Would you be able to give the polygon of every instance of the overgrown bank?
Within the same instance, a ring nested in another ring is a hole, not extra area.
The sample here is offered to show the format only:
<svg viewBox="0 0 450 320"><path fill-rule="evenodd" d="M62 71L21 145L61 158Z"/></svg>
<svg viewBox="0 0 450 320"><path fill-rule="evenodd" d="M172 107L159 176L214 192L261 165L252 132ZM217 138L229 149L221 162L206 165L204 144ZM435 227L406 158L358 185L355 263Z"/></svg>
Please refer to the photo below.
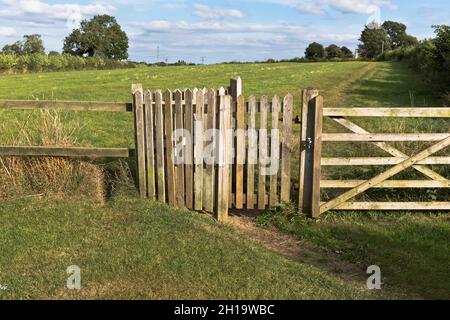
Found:
<svg viewBox="0 0 450 320"><path fill-rule="evenodd" d="M435 27L436 38L424 40L417 45L412 47L404 47L389 51L380 56L380 60L394 60L406 62L412 69L419 73L424 80L446 94L450 94L450 26L444 25ZM450 97L447 96L447 101L450 101Z"/></svg>

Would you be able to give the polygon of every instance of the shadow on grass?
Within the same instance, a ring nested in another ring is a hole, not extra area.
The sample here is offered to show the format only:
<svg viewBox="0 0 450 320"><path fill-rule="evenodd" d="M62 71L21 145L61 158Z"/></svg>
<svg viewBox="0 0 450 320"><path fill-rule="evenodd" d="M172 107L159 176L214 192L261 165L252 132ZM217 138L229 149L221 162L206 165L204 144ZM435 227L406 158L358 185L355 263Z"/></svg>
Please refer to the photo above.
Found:
<svg viewBox="0 0 450 320"><path fill-rule="evenodd" d="M259 217L257 221L262 224L275 226L283 232L295 235L300 239L309 241L322 248L339 256L343 259L354 264L365 270L372 265L377 265L381 268L382 274L383 288L391 294L414 298L435 299L450 299L450 280L449 273L450 251L448 245L450 238L450 221L448 216L418 214L414 216L410 214L359 214L351 213L341 214L333 213L326 215L320 221L313 221L299 216L295 217L280 211L267 213ZM320 263L317 267L321 268Z"/></svg>

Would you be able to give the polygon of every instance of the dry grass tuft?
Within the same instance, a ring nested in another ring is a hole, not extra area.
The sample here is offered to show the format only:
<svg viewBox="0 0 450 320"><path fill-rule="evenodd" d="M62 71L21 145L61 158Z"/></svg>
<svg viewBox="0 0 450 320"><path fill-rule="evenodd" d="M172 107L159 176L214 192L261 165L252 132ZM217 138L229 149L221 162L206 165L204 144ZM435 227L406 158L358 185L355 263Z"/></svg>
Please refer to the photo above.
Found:
<svg viewBox="0 0 450 320"><path fill-rule="evenodd" d="M44 157L36 158L28 158L9 157L0 159L0 199L33 195L44 196L70 197L100 204L104 203L105 194L104 189L105 182L103 170L99 166L87 161L75 159ZM8 139L12 145L31 146L53 146L66 147L78 145L77 135L81 128L79 124L73 121L65 121L60 112L46 110L33 113L22 123L17 123L17 129L15 134L10 134Z"/></svg>

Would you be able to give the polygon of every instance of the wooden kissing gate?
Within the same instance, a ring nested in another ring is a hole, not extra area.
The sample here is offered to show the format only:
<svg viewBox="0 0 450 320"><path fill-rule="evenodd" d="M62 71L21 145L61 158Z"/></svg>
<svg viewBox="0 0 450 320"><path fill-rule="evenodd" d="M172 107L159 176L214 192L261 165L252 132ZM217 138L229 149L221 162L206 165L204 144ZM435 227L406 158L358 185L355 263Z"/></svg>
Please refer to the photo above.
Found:
<svg viewBox="0 0 450 320"><path fill-rule="evenodd" d="M242 81L239 76L231 80L230 87L217 89L202 89L144 91L142 85L133 85L132 89L135 126L135 152L137 167L137 180L141 197L168 203L175 206L214 213L220 221L227 221L229 209L252 209L263 210L284 203L293 202L296 194L299 210L315 218L330 210L450 210L450 198L445 202L348 202L354 197L372 188L445 188L450 191L450 181L424 165L450 165L450 156L431 157L450 145L450 123L445 133L399 134L372 134L348 119L350 117L405 117L450 118L450 108L323 108L324 102L318 91L311 89L303 90L300 137L298 193L293 186L292 171L295 117L293 96L289 94L283 98L262 96L259 100L253 95L246 100L242 94ZM394 157L346 158L322 158L323 143L336 141L360 142L365 140ZM358 180L342 181L322 180L321 166L345 166L349 165L380 165L391 166L388 170L366 181ZM387 143L394 141L436 141L434 145L411 157ZM387 180L411 166L432 180ZM323 132L323 120L326 116L354 133L327 134ZM321 202L321 189L350 189L331 201ZM179 131L191 133L191 138L176 135ZM203 129L212 130L213 134L204 136ZM269 176L266 172L269 166L273 169ZM185 161L175 161L175 154L180 158ZM210 161L204 161L206 153Z"/></svg>

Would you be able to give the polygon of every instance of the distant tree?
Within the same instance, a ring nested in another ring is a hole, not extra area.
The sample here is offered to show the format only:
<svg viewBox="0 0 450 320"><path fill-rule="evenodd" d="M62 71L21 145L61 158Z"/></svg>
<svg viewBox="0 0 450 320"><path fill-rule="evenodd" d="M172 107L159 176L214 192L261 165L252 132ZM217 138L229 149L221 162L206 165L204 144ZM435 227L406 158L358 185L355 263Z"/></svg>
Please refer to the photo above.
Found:
<svg viewBox="0 0 450 320"><path fill-rule="evenodd" d="M114 17L107 15L94 16L91 20L85 20L81 22L80 28L73 31L70 35L65 38L64 43L63 52L66 53L81 56L96 56L120 60L128 59L128 49L129 47L128 38L126 34L121 28Z"/></svg>
<svg viewBox="0 0 450 320"><path fill-rule="evenodd" d="M305 52L305 57L310 60L321 59L325 57L325 51L324 47L320 44L316 42L312 42L306 49Z"/></svg>
<svg viewBox="0 0 450 320"><path fill-rule="evenodd" d="M24 35L23 41L18 41L10 45L5 45L2 50L2 53L7 54L14 54L18 56L28 54L45 54L45 50L41 35L35 34L30 35Z"/></svg>
<svg viewBox="0 0 450 320"><path fill-rule="evenodd" d="M50 51L48 55L49 56L58 56L61 54L59 52L55 51Z"/></svg>
<svg viewBox="0 0 450 320"><path fill-rule="evenodd" d="M365 26L362 32L359 41L362 43L359 45L359 49L362 56L369 59L373 59L382 53L384 47L385 52L391 48L389 36L386 30L376 23L373 22Z"/></svg>
<svg viewBox="0 0 450 320"><path fill-rule="evenodd" d="M403 47L409 47L414 46L418 44L418 39L410 35L408 35L406 31L407 29L406 25L402 23L393 21L386 21L382 24L382 28L386 30L390 40L392 49Z"/></svg>
<svg viewBox="0 0 450 320"><path fill-rule="evenodd" d="M432 40L435 46L435 58L437 62L441 67L441 70L447 72L447 78L450 78L450 25L434 25L433 27L435 30L436 37Z"/></svg>
<svg viewBox="0 0 450 320"><path fill-rule="evenodd" d="M175 63L173 64L176 66L185 66L189 64L185 61L183 60L179 60Z"/></svg>
<svg viewBox="0 0 450 320"><path fill-rule="evenodd" d="M402 40L403 38L406 34L406 28L407 28L405 24L393 21L385 21L382 25L382 27L387 33L390 39L392 49L396 49L397 48L402 47Z"/></svg>
<svg viewBox="0 0 450 320"><path fill-rule="evenodd" d="M329 60L330 59L342 58L342 53L341 48L334 44L332 44L325 48L326 52L326 56Z"/></svg>
<svg viewBox="0 0 450 320"><path fill-rule="evenodd" d="M345 46L343 46L342 48L341 46L342 57L345 58L353 58L353 53L350 49Z"/></svg>
<svg viewBox="0 0 450 320"><path fill-rule="evenodd" d="M19 41L18 41L10 45L8 45L8 44L3 47L2 52L4 54L13 54L18 56L23 54L22 47L22 43Z"/></svg>
<svg viewBox="0 0 450 320"><path fill-rule="evenodd" d="M33 35L24 35L24 40L22 44L22 48L23 54L45 54L45 50L41 35L35 34L31 34Z"/></svg>

